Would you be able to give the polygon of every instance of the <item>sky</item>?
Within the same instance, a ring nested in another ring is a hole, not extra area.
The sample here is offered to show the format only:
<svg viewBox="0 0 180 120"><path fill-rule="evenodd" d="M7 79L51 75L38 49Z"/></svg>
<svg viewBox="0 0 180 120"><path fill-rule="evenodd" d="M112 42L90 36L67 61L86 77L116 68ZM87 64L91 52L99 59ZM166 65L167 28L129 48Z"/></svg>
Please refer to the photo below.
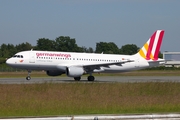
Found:
<svg viewBox="0 0 180 120"><path fill-rule="evenodd" d="M55 40L58 36L68 36L71 38L75 38L76 42L79 46L91 47L95 49L96 43L101 42L114 42L120 49L122 45L130 44L134 44L141 48L144 44L151 36L156 30L161 29L165 30L165 32L161 48L161 52L167 51L176 52L180 51L180 0L0 0L0 44L11 44L15 45L28 42L33 45L37 45L37 40L40 38L47 38L51 40Z"/></svg>

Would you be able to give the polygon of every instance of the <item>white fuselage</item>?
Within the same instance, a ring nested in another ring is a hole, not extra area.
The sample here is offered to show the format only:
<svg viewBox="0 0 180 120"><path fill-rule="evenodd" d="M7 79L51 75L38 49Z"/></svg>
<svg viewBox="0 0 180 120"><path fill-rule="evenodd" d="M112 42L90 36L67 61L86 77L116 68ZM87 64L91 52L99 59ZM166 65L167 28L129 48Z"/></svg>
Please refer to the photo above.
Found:
<svg viewBox="0 0 180 120"><path fill-rule="evenodd" d="M25 51L17 53L14 57L13 57L7 60L7 64L13 67L18 68L30 70L58 70L65 71L66 67L75 66L80 66L85 67L83 66L88 66L88 68L99 66L101 66L97 69L93 69L92 73L93 72L122 72L134 70L137 70L149 67L150 65L147 61L147 60L141 58L137 55L119 55L105 54L85 53L64 52L62 52L42 51ZM128 60L132 60L128 62L127 63Z"/></svg>
<svg viewBox="0 0 180 120"><path fill-rule="evenodd" d="M94 76L92 76L92 73L97 72L123 72L142 69L145 68L157 66L164 62L164 60L158 58L159 51L161 46L162 40L164 34L164 30L157 30L148 40L144 45L139 51L139 52L134 55L124 55L104 54L86 53L64 52L42 51L26 51L20 52L15 55L11 58L6 61L7 64L13 67L18 68L24 69L28 70L28 75L25 79L30 80L30 71L33 70L45 70L49 76L55 76L60 75L65 73L66 75L70 77L74 77L75 80L80 80L82 75L85 74L90 74L90 76L88 76L88 81L94 81Z"/></svg>

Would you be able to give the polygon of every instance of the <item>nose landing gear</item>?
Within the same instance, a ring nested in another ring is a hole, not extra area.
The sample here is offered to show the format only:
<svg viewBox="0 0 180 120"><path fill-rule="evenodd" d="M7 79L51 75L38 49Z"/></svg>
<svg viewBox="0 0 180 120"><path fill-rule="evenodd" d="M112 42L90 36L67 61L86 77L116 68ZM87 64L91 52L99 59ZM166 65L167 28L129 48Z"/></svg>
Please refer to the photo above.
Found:
<svg viewBox="0 0 180 120"><path fill-rule="evenodd" d="M26 80L31 80L30 74L32 73L30 72L32 71L28 70L28 77L27 75Z"/></svg>

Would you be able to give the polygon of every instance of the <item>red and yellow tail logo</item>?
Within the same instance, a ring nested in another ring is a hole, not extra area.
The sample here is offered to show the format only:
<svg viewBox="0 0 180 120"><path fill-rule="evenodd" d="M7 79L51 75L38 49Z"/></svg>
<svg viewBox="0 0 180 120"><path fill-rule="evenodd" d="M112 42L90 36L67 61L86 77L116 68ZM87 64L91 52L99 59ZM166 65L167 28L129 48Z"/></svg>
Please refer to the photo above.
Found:
<svg viewBox="0 0 180 120"><path fill-rule="evenodd" d="M139 52L140 56L146 59L147 60L151 60L149 59L156 60L158 59L158 55L160 50L161 45L164 34L164 30L157 30L149 39L140 50Z"/></svg>

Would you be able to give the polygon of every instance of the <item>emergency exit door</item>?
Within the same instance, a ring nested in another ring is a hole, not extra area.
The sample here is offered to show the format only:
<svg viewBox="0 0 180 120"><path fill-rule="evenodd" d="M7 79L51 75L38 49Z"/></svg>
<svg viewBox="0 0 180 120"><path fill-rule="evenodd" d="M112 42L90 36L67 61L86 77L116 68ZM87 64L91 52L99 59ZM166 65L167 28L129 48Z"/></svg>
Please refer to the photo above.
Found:
<svg viewBox="0 0 180 120"><path fill-rule="evenodd" d="M35 53L34 52L30 52L29 57L29 63L35 63Z"/></svg>

